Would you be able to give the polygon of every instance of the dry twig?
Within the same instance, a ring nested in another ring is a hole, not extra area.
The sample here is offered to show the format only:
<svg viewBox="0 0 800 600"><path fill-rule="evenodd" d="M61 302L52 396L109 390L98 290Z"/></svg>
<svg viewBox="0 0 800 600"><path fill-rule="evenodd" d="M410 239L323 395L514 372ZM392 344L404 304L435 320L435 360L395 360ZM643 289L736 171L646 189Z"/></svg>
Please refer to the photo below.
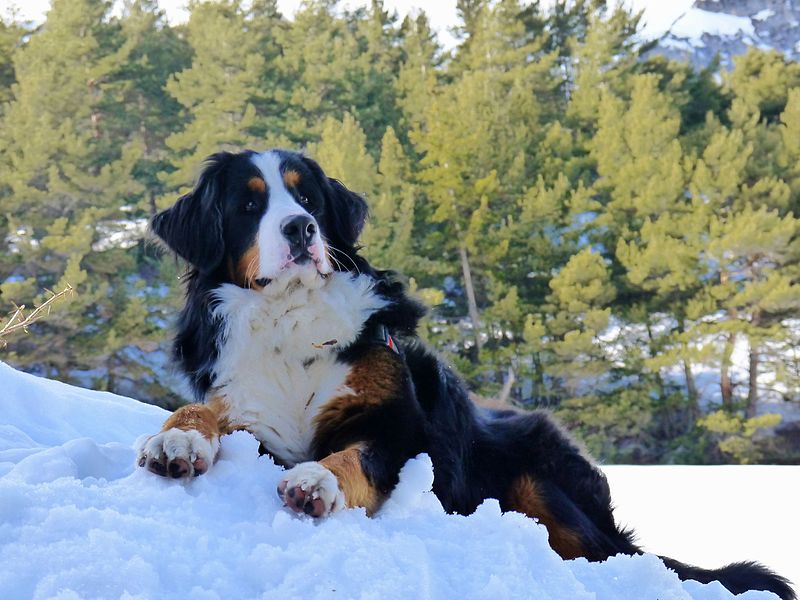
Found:
<svg viewBox="0 0 800 600"><path fill-rule="evenodd" d="M2 338L21 329L26 333L28 332L28 327L38 320L50 314L51 309L55 302L61 299L67 298L73 294L74 290L70 284L67 284L65 288L57 293L50 290L46 290L50 295L43 303L26 314L24 305L19 306L15 305L10 317L0 328L0 347L6 346L6 341Z"/></svg>

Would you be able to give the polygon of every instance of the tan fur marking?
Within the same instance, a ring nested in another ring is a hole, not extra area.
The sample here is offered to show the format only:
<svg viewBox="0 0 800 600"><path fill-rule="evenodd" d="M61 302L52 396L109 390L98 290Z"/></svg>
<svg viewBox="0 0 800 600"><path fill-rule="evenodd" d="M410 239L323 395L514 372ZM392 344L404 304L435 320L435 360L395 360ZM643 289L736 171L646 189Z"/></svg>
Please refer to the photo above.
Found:
<svg viewBox="0 0 800 600"><path fill-rule="evenodd" d="M559 523L553 516L544 500L538 491L536 483L531 477L524 475L517 479L510 488L508 496L508 509L522 513L530 517L534 517L547 528L551 547L565 560L573 559L585 555L579 536L575 532Z"/></svg>
<svg viewBox="0 0 800 600"><path fill-rule="evenodd" d="M216 437L232 432L227 416L228 409L225 400L219 397L214 397L206 404L191 404L179 408L164 422L161 431L166 431L173 428L184 430L197 430L209 441Z"/></svg>
<svg viewBox="0 0 800 600"><path fill-rule="evenodd" d="M297 187L300 181L300 175L297 171L293 170L287 170L283 176L284 182L287 187Z"/></svg>
<svg viewBox="0 0 800 600"><path fill-rule="evenodd" d="M247 187L251 190L255 192L263 194L266 193L266 183L264 179L260 177L251 177L247 183Z"/></svg>
<svg viewBox="0 0 800 600"><path fill-rule="evenodd" d="M400 360L389 348L375 347L352 365L344 384L352 393L347 393L334 397L324 405L314 419L317 426L317 435L323 435L351 416L354 409L362 409L379 406L398 393L402 366Z"/></svg>
<svg viewBox="0 0 800 600"><path fill-rule="evenodd" d="M364 507L368 515L372 515L377 509L383 499L382 494L373 486L364 473L361 466L360 457L363 446L359 444L342 451L334 453L321 460L320 463L333 473L337 478L340 488L344 494L347 507Z"/></svg>
<svg viewBox="0 0 800 600"><path fill-rule="evenodd" d="M236 266L234 279L236 283L242 287L249 288L259 287L255 282L256 277L260 269L259 250L257 242L254 242L244 253L240 258Z"/></svg>

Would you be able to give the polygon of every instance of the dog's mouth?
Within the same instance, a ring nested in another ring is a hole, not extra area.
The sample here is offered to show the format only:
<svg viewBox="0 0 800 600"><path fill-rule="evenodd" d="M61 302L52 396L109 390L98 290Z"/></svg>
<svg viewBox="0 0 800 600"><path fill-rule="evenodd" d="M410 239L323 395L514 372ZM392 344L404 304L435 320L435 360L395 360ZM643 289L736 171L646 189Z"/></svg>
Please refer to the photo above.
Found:
<svg viewBox="0 0 800 600"><path fill-rule="evenodd" d="M282 274L298 269L313 269L323 279L327 279L330 274L330 268L326 269L326 265L307 251L305 251L295 256L288 256L285 263L281 268L281 275L275 276L280 278ZM256 285L261 288L265 288L271 284L275 278L262 277L253 280Z"/></svg>
<svg viewBox="0 0 800 600"><path fill-rule="evenodd" d="M313 260L311 254L306 250L295 256L290 256L286 266L293 265L291 264L299 265L303 265L308 263Z"/></svg>

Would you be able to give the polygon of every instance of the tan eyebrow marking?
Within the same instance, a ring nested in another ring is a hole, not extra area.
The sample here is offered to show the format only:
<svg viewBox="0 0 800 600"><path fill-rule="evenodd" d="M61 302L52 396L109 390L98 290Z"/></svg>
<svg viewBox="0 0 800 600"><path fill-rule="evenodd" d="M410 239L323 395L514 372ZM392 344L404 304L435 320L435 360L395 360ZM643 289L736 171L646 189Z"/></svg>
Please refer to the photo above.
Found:
<svg viewBox="0 0 800 600"><path fill-rule="evenodd" d="M284 182L287 187L295 187L299 184L300 180L300 175L297 171L293 170L287 170L283 176Z"/></svg>
<svg viewBox="0 0 800 600"><path fill-rule="evenodd" d="M266 182L261 177L253 176L247 183L247 187L251 190L262 194L266 192Z"/></svg>

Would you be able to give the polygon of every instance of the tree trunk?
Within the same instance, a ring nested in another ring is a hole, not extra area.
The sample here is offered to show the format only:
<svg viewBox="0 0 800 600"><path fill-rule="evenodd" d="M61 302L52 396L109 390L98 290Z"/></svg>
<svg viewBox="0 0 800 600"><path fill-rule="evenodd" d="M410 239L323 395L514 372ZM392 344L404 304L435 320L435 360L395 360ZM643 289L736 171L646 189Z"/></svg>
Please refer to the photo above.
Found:
<svg viewBox="0 0 800 600"><path fill-rule="evenodd" d="M515 382L515 374L512 366L509 366L507 372L507 377L502 389L498 397L498 404L503 405L509 403L509 401L512 389Z"/></svg>
<svg viewBox="0 0 800 600"><path fill-rule="evenodd" d="M654 358L657 353L654 347L654 339L650 322L649 319L646 323L646 328L648 336L648 350L650 358ZM659 395L659 399L663 402L666 398L664 382L659 369L657 369L654 374Z"/></svg>
<svg viewBox="0 0 800 600"><path fill-rule="evenodd" d="M156 215L158 211L156 203L156 198L155 193L151 190L148 195L150 215L151 219Z"/></svg>
<svg viewBox="0 0 800 600"><path fill-rule="evenodd" d="M699 397L691 366L691 364L688 359L684 359L683 364L689 405L690 427L693 426L699 416Z"/></svg>
<svg viewBox="0 0 800 600"><path fill-rule="evenodd" d="M683 357L682 361L686 385L689 414L689 428L693 427L700 414L699 403L699 396L692 370L692 366L688 357L689 353L688 343L682 341ZM679 330L681 334L685 333L685 321L683 317L679 317Z"/></svg>
<svg viewBox="0 0 800 600"><path fill-rule="evenodd" d="M749 352L749 385L746 410L746 417L751 418L755 417L757 408L758 396L757 380L760 361L759 351L759 347L754 345L751 340Z"/></svg>
<svg viewBox="0 0 800 600"><path fill-rule="evenodd" d="M731 358L737 333L732 332L728 336L725 342L721 364L720 383L723 408L727 411L732 412L733 408L733 389L730 374Z"/></svg>
<svg viewBox="0 0 800 600"><path fill-rule="evenodd" d="M480 335L480 322L478 310L467 251L464 245L459 243L459 253L467 297L469 315L475 338L475 342L479 353L483 344Z"/></svg>
<svg viewBox="0 0 800 600"><path fill-rule="evenodd" d="M755 417L758 403L758 375L760 363L760 347L754 340L751 334L748 339L749 345L749 363L748 368L749 382L746 410L746 417L751 418ZM762 316L759 309L755 309L751 319L751 325L756 328L762 326Z"/></svg>

